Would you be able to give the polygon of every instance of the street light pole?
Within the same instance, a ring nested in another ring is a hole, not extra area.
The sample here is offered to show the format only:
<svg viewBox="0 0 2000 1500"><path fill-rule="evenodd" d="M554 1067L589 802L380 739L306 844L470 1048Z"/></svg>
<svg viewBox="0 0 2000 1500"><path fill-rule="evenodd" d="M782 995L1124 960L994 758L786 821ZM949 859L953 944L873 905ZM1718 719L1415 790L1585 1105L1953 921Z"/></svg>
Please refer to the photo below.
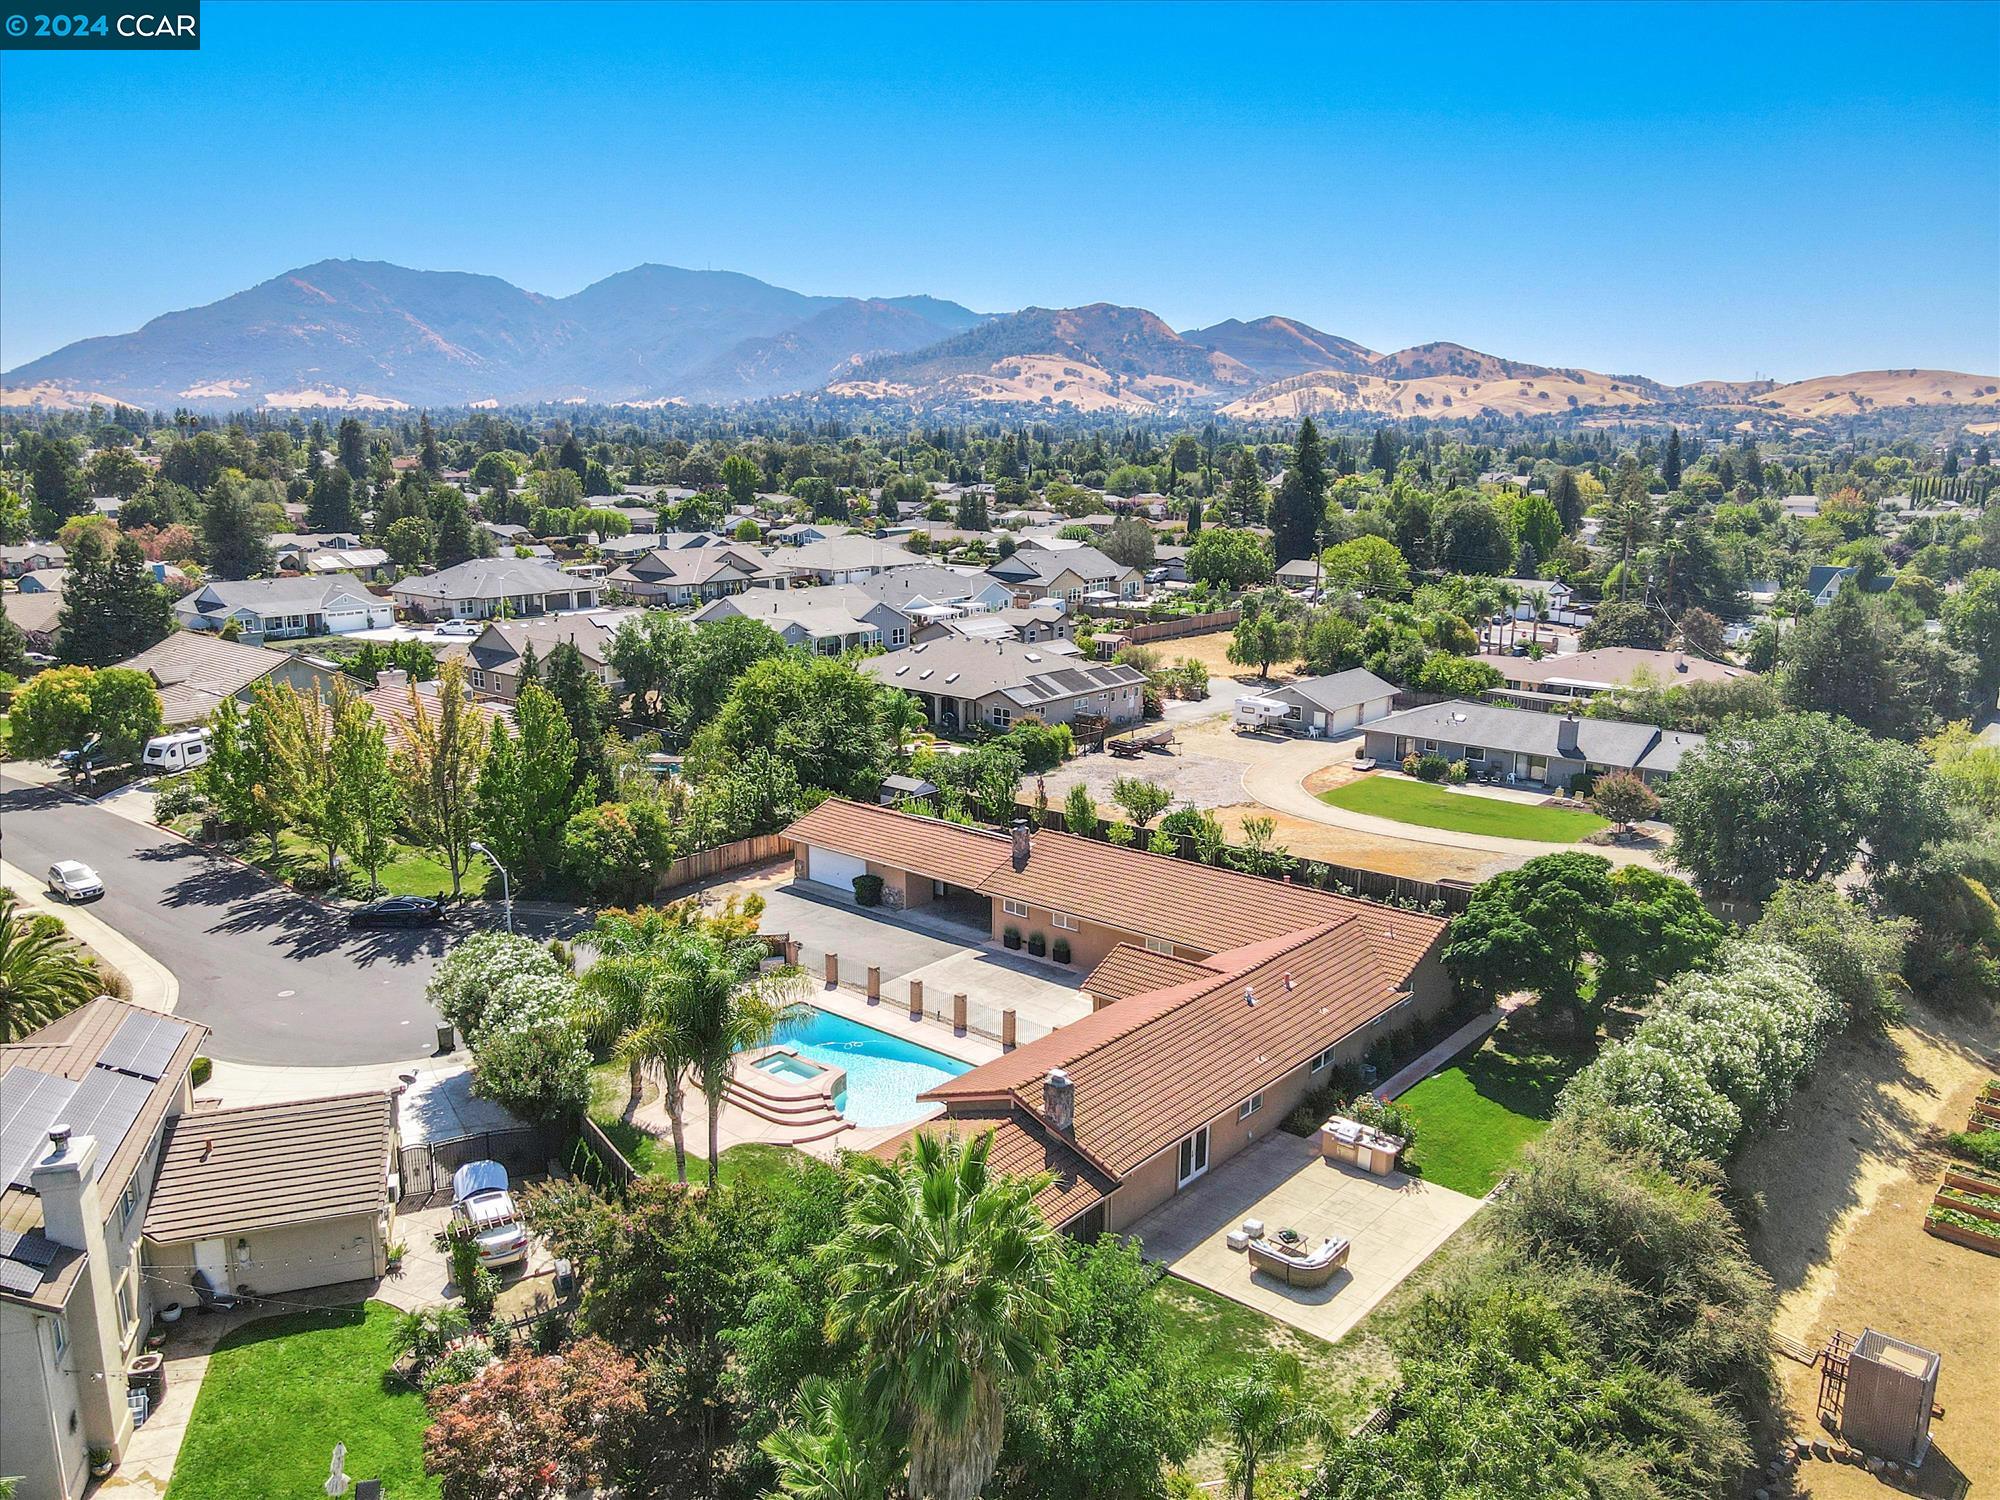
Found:
<svg viewBox="0 0 2000 1500"><path fill-rule="evenodd" d="M476 840L469 843L469 849L486 857L501 877L503 886L503 915L506 933L513 935L511 892L511 884L507 870L484 844Z"/></svg>

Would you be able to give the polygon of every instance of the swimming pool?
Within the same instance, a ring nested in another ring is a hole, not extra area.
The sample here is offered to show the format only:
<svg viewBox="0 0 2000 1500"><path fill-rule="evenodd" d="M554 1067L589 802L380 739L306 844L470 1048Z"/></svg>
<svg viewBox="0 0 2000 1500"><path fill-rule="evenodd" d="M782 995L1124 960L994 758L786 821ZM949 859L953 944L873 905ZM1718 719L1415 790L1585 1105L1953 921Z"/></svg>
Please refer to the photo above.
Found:
<svg viewBox="0 0 2000 1500"><path fill-rule="evenodd" d="M946 1080L969 1071L970 1065L893 1035L811 1007L804 1007L802 1016L781 1028L776 1041L794 1046L800 1056L846 1070L846 1089L834 1099L839 1113L857 1127L885 1126L908 1121L921 1112L916 1096Z"/></svg>

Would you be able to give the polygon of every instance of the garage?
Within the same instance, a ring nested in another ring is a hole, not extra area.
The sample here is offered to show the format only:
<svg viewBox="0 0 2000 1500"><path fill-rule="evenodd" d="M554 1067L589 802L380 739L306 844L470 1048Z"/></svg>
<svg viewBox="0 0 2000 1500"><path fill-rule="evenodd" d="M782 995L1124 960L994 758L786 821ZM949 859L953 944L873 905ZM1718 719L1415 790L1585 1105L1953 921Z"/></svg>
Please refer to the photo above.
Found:
<svg viewBox="0 0 2000 1500"><path fill-rule="evenodd" d="M807 879L852 894L854 879L867 873L867 862L863 859L819 846L808 846Z"/></svg>

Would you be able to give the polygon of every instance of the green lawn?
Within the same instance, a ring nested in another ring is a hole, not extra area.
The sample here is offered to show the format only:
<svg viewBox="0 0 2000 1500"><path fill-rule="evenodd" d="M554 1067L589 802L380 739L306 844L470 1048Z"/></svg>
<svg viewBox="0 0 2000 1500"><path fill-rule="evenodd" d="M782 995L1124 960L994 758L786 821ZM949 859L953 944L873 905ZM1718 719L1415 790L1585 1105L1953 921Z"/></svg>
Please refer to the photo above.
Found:
<svg viewBox="0 0 2000 1500"><path fill-rule="evenodd" d="M671 1137L659 1137L620 1118L628 1095L628 1076L624 1064L613 1061L594 1066L590 1116L622 1154L643 1175L673 1177L675 1167ZM721 1182L725 1185L738 1182L765 1183L785 1175L801 1154L789 1146L748 1142L723 1151L719 1163ZM706 1182L706 1157L691 1150L688 1163L689 1181Z"/></svg>
<svg viewBox="0 0 2000 1500"><path fill-rule="evenodd" d="M396 1354L393 1333L399 1313L384 1303L371 1303L260 1319L226 1335L210 1361L168 1492L169 1500L263 1500L272 1496L310 1496L322 1493L335 1442L347 1443L346 1470L353 1480L382 1478L385 1494L407 1500L438 1496L438 1485L422 1471L422 1438L428 1420L423 1396L387 1377Z"/></svg>
<svg viewBox="0 0 2000 1500"><path fill-rule="evenodd" d="M1513 1164L1521 1148L1548 1127L1562 1085L1588 1058L1588 1053L1552 1051L1504 1025L1486 1039L1476 1051L1410 1089L1395 1101L1413 1120L1417 1139L1402 1157L1405 1168L1441 1186L1474 1196L1485 1196Z"/></svg>
<svg viewBox="0 0 2000 1500"><path fill-rule="evenodd" d="M1500 837L1569 844L1610 825L1592 812L1523 803L1396 777L1371 775L1318 794L1321 800L1332 806L1421 826Z"/></svg>
<svg viewBox="0 0 2000 1500"><path fill-rule="evenodd" d="M444 864L426 851L396 843L389 862L377 873L384 894L433 896L451 889L450 873ZM318 872L324 869L324 852L291 830L283 830L279 837L280 852L275 860L268 854L268 843L260 839L242 849L243 856L277 878L289 882L300 870ZM493 874L485 859L474 854L462 877L462 892L471 898L481 895ZM366 879L351 857L343 854L341 867L351 880L347 893L360 896Z"/></svg>

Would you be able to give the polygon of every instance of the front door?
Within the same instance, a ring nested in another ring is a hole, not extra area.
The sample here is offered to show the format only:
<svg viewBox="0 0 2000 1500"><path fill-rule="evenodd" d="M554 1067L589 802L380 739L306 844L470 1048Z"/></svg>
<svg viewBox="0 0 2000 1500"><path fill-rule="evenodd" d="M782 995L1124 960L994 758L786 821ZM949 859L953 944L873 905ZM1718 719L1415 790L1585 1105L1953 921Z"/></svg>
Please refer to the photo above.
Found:
<svg viewBox="0 0 2000 1500"><path fill-rule="evenodd" d="M231 1284L228 1269L228 1250L226 1241L222 1237L197 1240L193 1249L194 1262L197 1270L210 1273L215 1285L226 1288Z"/></svg>
<svg viewBox="0 0 2000 1500"><path fill-rule="evenodd" d="M1209 1163L1209 1128L1204 1126L1180 1142L1179 1148L1177 1185L1184 1187L1205 1173Z"/></svg>

